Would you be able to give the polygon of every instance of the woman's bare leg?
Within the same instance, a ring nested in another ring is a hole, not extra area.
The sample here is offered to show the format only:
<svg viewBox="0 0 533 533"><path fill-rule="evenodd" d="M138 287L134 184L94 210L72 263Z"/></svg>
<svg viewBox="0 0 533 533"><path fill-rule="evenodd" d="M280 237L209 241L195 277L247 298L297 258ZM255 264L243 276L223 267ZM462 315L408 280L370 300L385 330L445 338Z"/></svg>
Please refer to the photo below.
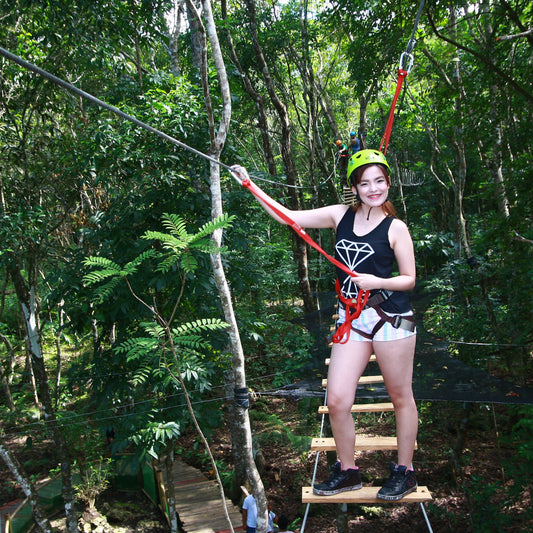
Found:
<svg viewBox="0 0 533 533"><path fill-rule="evenodd" d="M418 415L412 389L413 364L416 341L416 334L407 338L391 341L381 341L373 342L374 352L382 373L388 393L394 406L396 422L396 429L398 445L398 464L407 466L409 468L412 462L418 427Z"/></svg>
<svg viewBox="0 0 533 533"><path fill-rule="evenodd" d="M355 431L354 422L351 410L355 397L358 382L368 363L372 350L372 342L349 341L344 344L334 344L332 348L327 383L327 402L331 427L335 441L338 459L341 461L343 470L355 467L354 459Z"/></svg>

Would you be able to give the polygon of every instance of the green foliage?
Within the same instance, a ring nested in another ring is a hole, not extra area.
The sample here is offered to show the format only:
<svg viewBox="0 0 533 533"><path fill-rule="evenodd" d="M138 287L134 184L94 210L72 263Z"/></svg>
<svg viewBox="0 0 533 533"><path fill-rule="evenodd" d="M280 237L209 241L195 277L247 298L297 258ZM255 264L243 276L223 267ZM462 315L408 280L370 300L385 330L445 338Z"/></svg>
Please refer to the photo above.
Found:
<svg viewBox="0 0 533 533"><path fill-rule="evenodd" d="M177 301L170 308L170 319L164 315L164 309L155 308L150 300L144 301L144 309L149 318L133 317L121 341L116 343L112 351L119 361L123 361L132 370L128 382L133 389L130 393L133 397L147 394L152 398L135 411L129 419L117 420L117 433L121 436L113 444L113 449L121 449L129 443L134 444L140 455L147 454L155 458L165 449L173 439L177 439L187 418L178 405L161 407L165 404L165 397L178 391L190 397L190 392L185 390L184 383L189 382L193 391L204 393L210 389L214 363L207 357L214 352L207 335L226 330L227 324L219 319L196 319L171 326L181 303L182 289L177 295ZM215 253L220 251L209 238L213 231L226 227L231 221L231 217L224 216L205 224L195 234L189 234L182 218L175 215L163 215L163 226L168 232L146 231L143 238L152 242L155 247L141 252L124 266L106 258L93 257L86 260L85 265L94 269L83 278L86 284L94 287L98 303L113 297L120 286L124 281L132 293L130 297L142 300L132 288L142 283L144 262L149 262L152 270L162 276L175 268L183 288L189 276L195 272L199 264L193 254ZM119 391L115 388L113 395Z"/></svg>
<svg viewBox="0 0 533 533"><path fill-rule="evenodd" d="M517 420L508 432L503 435L502 444L510 447L511 449L516 450L517 458L506 458L503 465L507 474L514 482L506 489L508 490L510 502L519 500L530 487L533 471L533 408L529 406L510 407L510 410L512 419ZM530 506L524 510L529 518L533 518L533 510Z"/></svg>
<svg viewBox="0 0 533 533"><path fill-rule="evenodd" d="M473 476L467 488L471 506L471 518L475 531L491 531L496 532L501 531L511 524L513 519L507 513L503 513L498 504L496 498L501 491L501 483L498 481L493 481L484 477Z"/></svg>
<svg viewBox="0 0 533 533"><path fill-rule="evenodd" d="M87 504L89 510L94 509L95 500L98 495L107 489L110 483L110 478L112 471L112 459L102 459L99 463L85 464L80 470L81 481L73 486L76 494L77 499Z"/></svg>
<svg viewBox="0 0 533 533"><path fill-rule="evenodd" d="M206 397L228 364L222 321L198 318L219 315L207 253L217 253L208 234L225 227L224 258L247 356L247 371L257 389L281 385L299 378L306 368L313 339L306 330L290 321L302 314L290 231L273 222L247 193L222 175L223 204L232 217L210 222L209 163L71 95L3 58L0 80L0 173L1 193L0 224L1 332L13 343L17 357L13 387L19 412L2 417L10 425L40 417L20 365L26 355L19 306L8 270L18 266L41 307L40 326L46 355L53 353L52 335L70 331L60 342L77 348L62 365L69 382L60 384L60 403L78 409L97 425L116 424L116 447L127 445L135 435L154 453L187 423L177 375ZM421 185L403 188L407 219L414 238L419 276L435 298L425 317L425 325L441 337L458 341L511 344L511 350L453 345L454 354L468 362L527 383L531 374L533 248L531 186L531 46L528 37L502 38L532 26L532 2L518 0L502 3L428 3L419 26L414 66L399 102L388 158L423 178ZM337 1L309 6L295 2L257 5L259 37L277 93L288 110L299 198L307 208L333 203L339 184L333 173L333 135L345 136L364 119L369 148L379 144L393 91L397 64L412 29L417 2ZM205 153L210 139L188 33L178 35L176 59L179 72L171 71L164 2L120 3L2 1L0 5L2 45L163 131L168 132ZM223 158L230 163L238 161L274 183L265 182L265 191L287 203L279 123L250 39L249 14L241 5L228 7L228 24L240 61L265 106L266 128L257 124L258 102L243 89L242 76L230 67L233 119ZM506 467L521 490L531 462L531 415L526 409L509 432L510 444L524 459ZM308 264L313 290L330 290L334 270L311 253ZM474 501L492 498L498 488L477 480L471 485ZM262 133L271 139L277 176L268 174ZM459 216L464 217L473 261L471 266L458 230ZM220 409L197 406L211 427L217 426ZM148 308L173 319L170 338ZM325 249L331 249L332 232L321 231ZM461 156L467 164L463 183L458 183ZM486 528L493 509L475 519ZM508 214L503 213L498 199L503 186ZM397 207L402 206L398 185L391 192ZM464 98L460 93L456 57L460 64ZM59 324L59 303L69 321ZM203 228L190 236L184 228L192 226ZM170 357L172 342L177 348L177 361ZM170 419L180 427L165 428ZM458 190L465 194L459 207Z"/></svg>
<svg viewBox="0 0 533 533"><path fill-rule="evenodd" d="M284 445L289 446L304 453L309 449L311 437L307 435L295 435L291 428L275 414L268 414L262 413L256 409L250 410L250 416L252 420L261 424L261 431L255 434L254 438L259 446L264 443Z"/></svg>
<svg viewBox="0 0 533 533"><path fill-rule="evenodd" d="M137 273L142 263L153 259L156 263L155 272L168 273L174 265L178 262L185 275L192 273L198 268L198 262L194 256L193 252L211 253L222 252L224 248L219 248L209 237L214 231L227 227L233 219L225 214L212 221L205 224L194 234L187 234L185 222L180 216L166 214L163 218L163 224L170 233L165 233L154 231L146 231L142 238L160 242L166 253L152 249L144 251L132 260L122 267L113 261L102 257L91 257L85 260L84 265L88 267L94 267L93 271L84 276L84 282L88 285L102 284L95 293L100 303L111 296L121 281Z"/></svg>
<svg viewBox="0 0 533 533"><path fill-rule="evenodd" d="M178 327L171 330L171 338L178 360L176 361L166 356L167 333L163 328L153 323L140 323L138 327L146 332L150 337L135 336L128 339L115 347L115 353L124 355L128 363L135 363L136 369L132 379L132 384L139 386L149 382L154 376L153 369L160 367L165 368L171 372L179 372L184 380L195 382L196 387L201 391L209 388L209 381L206 377L205 360L205 354L212 348L206 337L205 333L227 329L227 324L219 319L202 319L194 322L182 324ZM179 382L174 382L175 387L180 387Z"/></svg>
<svg viewBox="0 0 533 533"><path fill-rule="evenodd" d="M266 385L280 387L301 378L303 372L312 361L311 349L315 341L311 333L303 326L291 320L291 315L300 316L290 305L281 304L261 309L241 309L239 315L243 345L245 352L251 354L247 362L247 371L249 378L254 380L258 387Z"/></svg>
<svg viewBox="0 0 533 533"><path fill-rule="evenodd" d="M132 443L136 445L138 450L140 450L157 460L162 450L172 441L178 439L181 433L180 425L176 422L171 421L167 422L163 422L151 421L146 424L146 426L138 430L131 438Z"/></svg>
<svg viewBox="0 0 533 533"><path fill-rule="evenodd" d="M152 231L148 231L144 234L143 239L160 241L164 249L168 251L168 257L160 263L157 269L162 272L167 273L178 258L180 261L180 266L186 274L192 273L198 268L198 264L192 253L193 250L198 250L204 253L222 253L227 251L227 247L218 247L211 238L212 233L218 230L230 226L235 217L224 214L212 221L205 223L193 236L187 233L185 221L180 216L166 214L163 218L163 226L169 233L164 233Z"/></svg>

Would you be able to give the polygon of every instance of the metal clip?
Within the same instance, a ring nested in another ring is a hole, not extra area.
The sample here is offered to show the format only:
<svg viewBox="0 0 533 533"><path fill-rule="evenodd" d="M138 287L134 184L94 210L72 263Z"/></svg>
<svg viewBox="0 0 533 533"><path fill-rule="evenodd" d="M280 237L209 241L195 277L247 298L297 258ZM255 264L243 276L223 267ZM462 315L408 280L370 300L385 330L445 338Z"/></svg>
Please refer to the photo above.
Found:
<svg viewBox="0 0 533 533"><path fill-rule="evenodd" d="M403 52L400 57L399 65L399 69L405 71L409 74L413 66L414 61L414 57L411 53ZM406 60L405 58L409 59L408 60L408 63L407 68L403 68Z"/></svg>

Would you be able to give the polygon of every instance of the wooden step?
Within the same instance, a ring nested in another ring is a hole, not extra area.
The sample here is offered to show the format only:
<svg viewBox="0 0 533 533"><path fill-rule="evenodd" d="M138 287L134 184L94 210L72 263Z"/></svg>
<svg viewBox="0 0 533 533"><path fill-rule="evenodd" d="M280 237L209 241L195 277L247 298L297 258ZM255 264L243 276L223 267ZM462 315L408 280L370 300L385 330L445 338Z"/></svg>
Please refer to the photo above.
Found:
<svg viewBox="0 0 533 533"><path fill-rule="evenodd" d="M370 357L369 362L376 362L377 360L375 354L372 354ZM325 361L326 366L328 366L330 363L330 358L326 358Z"/></svg>
<svg viewBox="0 0 533 533"><path fill-rule="evenodd" d="M363 385L364 384L383 383L384 379L382 375L376 375L374 376L361 376L358 383L359 384ZM327 385L327 379L323 379L322 382L322 387L326 387Z"/></svg>
<svg viewBox="0 0 533 533"><path fill-rule="evenodd" d="M324 496L314 495L311 487L302 487L302 503L352 503L361 504L365 503L384 504L390 503L395 504L422 502L427 502L432 500L432 496L427 487L423 486L419 486L416 491L409 494L400 500L391 502L377 499L376 495L380 487L372 486L365 486L359 490L342 492L338 494L330 496Z"/></svg>
<svg viewBox="0 0 533 533"><path fill-rule="evenodd" d="M370 403L368 404L356 404L352 405L351 409L351 413L374 412L394 411L393 403ZM329 410L327 406L323 405L319 407L318 412L320 414L329 414Z"/></svg>
<svg viewBox="0 0 533 533"><path fill-rule="evenodd" d="M397 437L369 436L361 436L357 435L354 450L363 451L392 450L397 450ZM311 450L324 452L336 450L335 441L333 437L318 437L311 440ZM415 444L415 450L417 447L416 442Z"/></svg>

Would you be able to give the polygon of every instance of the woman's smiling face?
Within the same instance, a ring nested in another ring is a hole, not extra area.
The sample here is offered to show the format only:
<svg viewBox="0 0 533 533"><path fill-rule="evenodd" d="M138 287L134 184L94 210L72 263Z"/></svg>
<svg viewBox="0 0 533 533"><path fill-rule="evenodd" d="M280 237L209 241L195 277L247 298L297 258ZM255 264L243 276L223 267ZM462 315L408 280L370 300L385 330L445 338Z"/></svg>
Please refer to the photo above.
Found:
<svg viewBox="0 0 533 533"><path fill-rule="evenodd" d="M375 207L383 205L387 199L390 186L389 181L383 169L380 165L371 165L366 168L357 184L355 193L358 193L363 203L371 207Z"/></svg>

